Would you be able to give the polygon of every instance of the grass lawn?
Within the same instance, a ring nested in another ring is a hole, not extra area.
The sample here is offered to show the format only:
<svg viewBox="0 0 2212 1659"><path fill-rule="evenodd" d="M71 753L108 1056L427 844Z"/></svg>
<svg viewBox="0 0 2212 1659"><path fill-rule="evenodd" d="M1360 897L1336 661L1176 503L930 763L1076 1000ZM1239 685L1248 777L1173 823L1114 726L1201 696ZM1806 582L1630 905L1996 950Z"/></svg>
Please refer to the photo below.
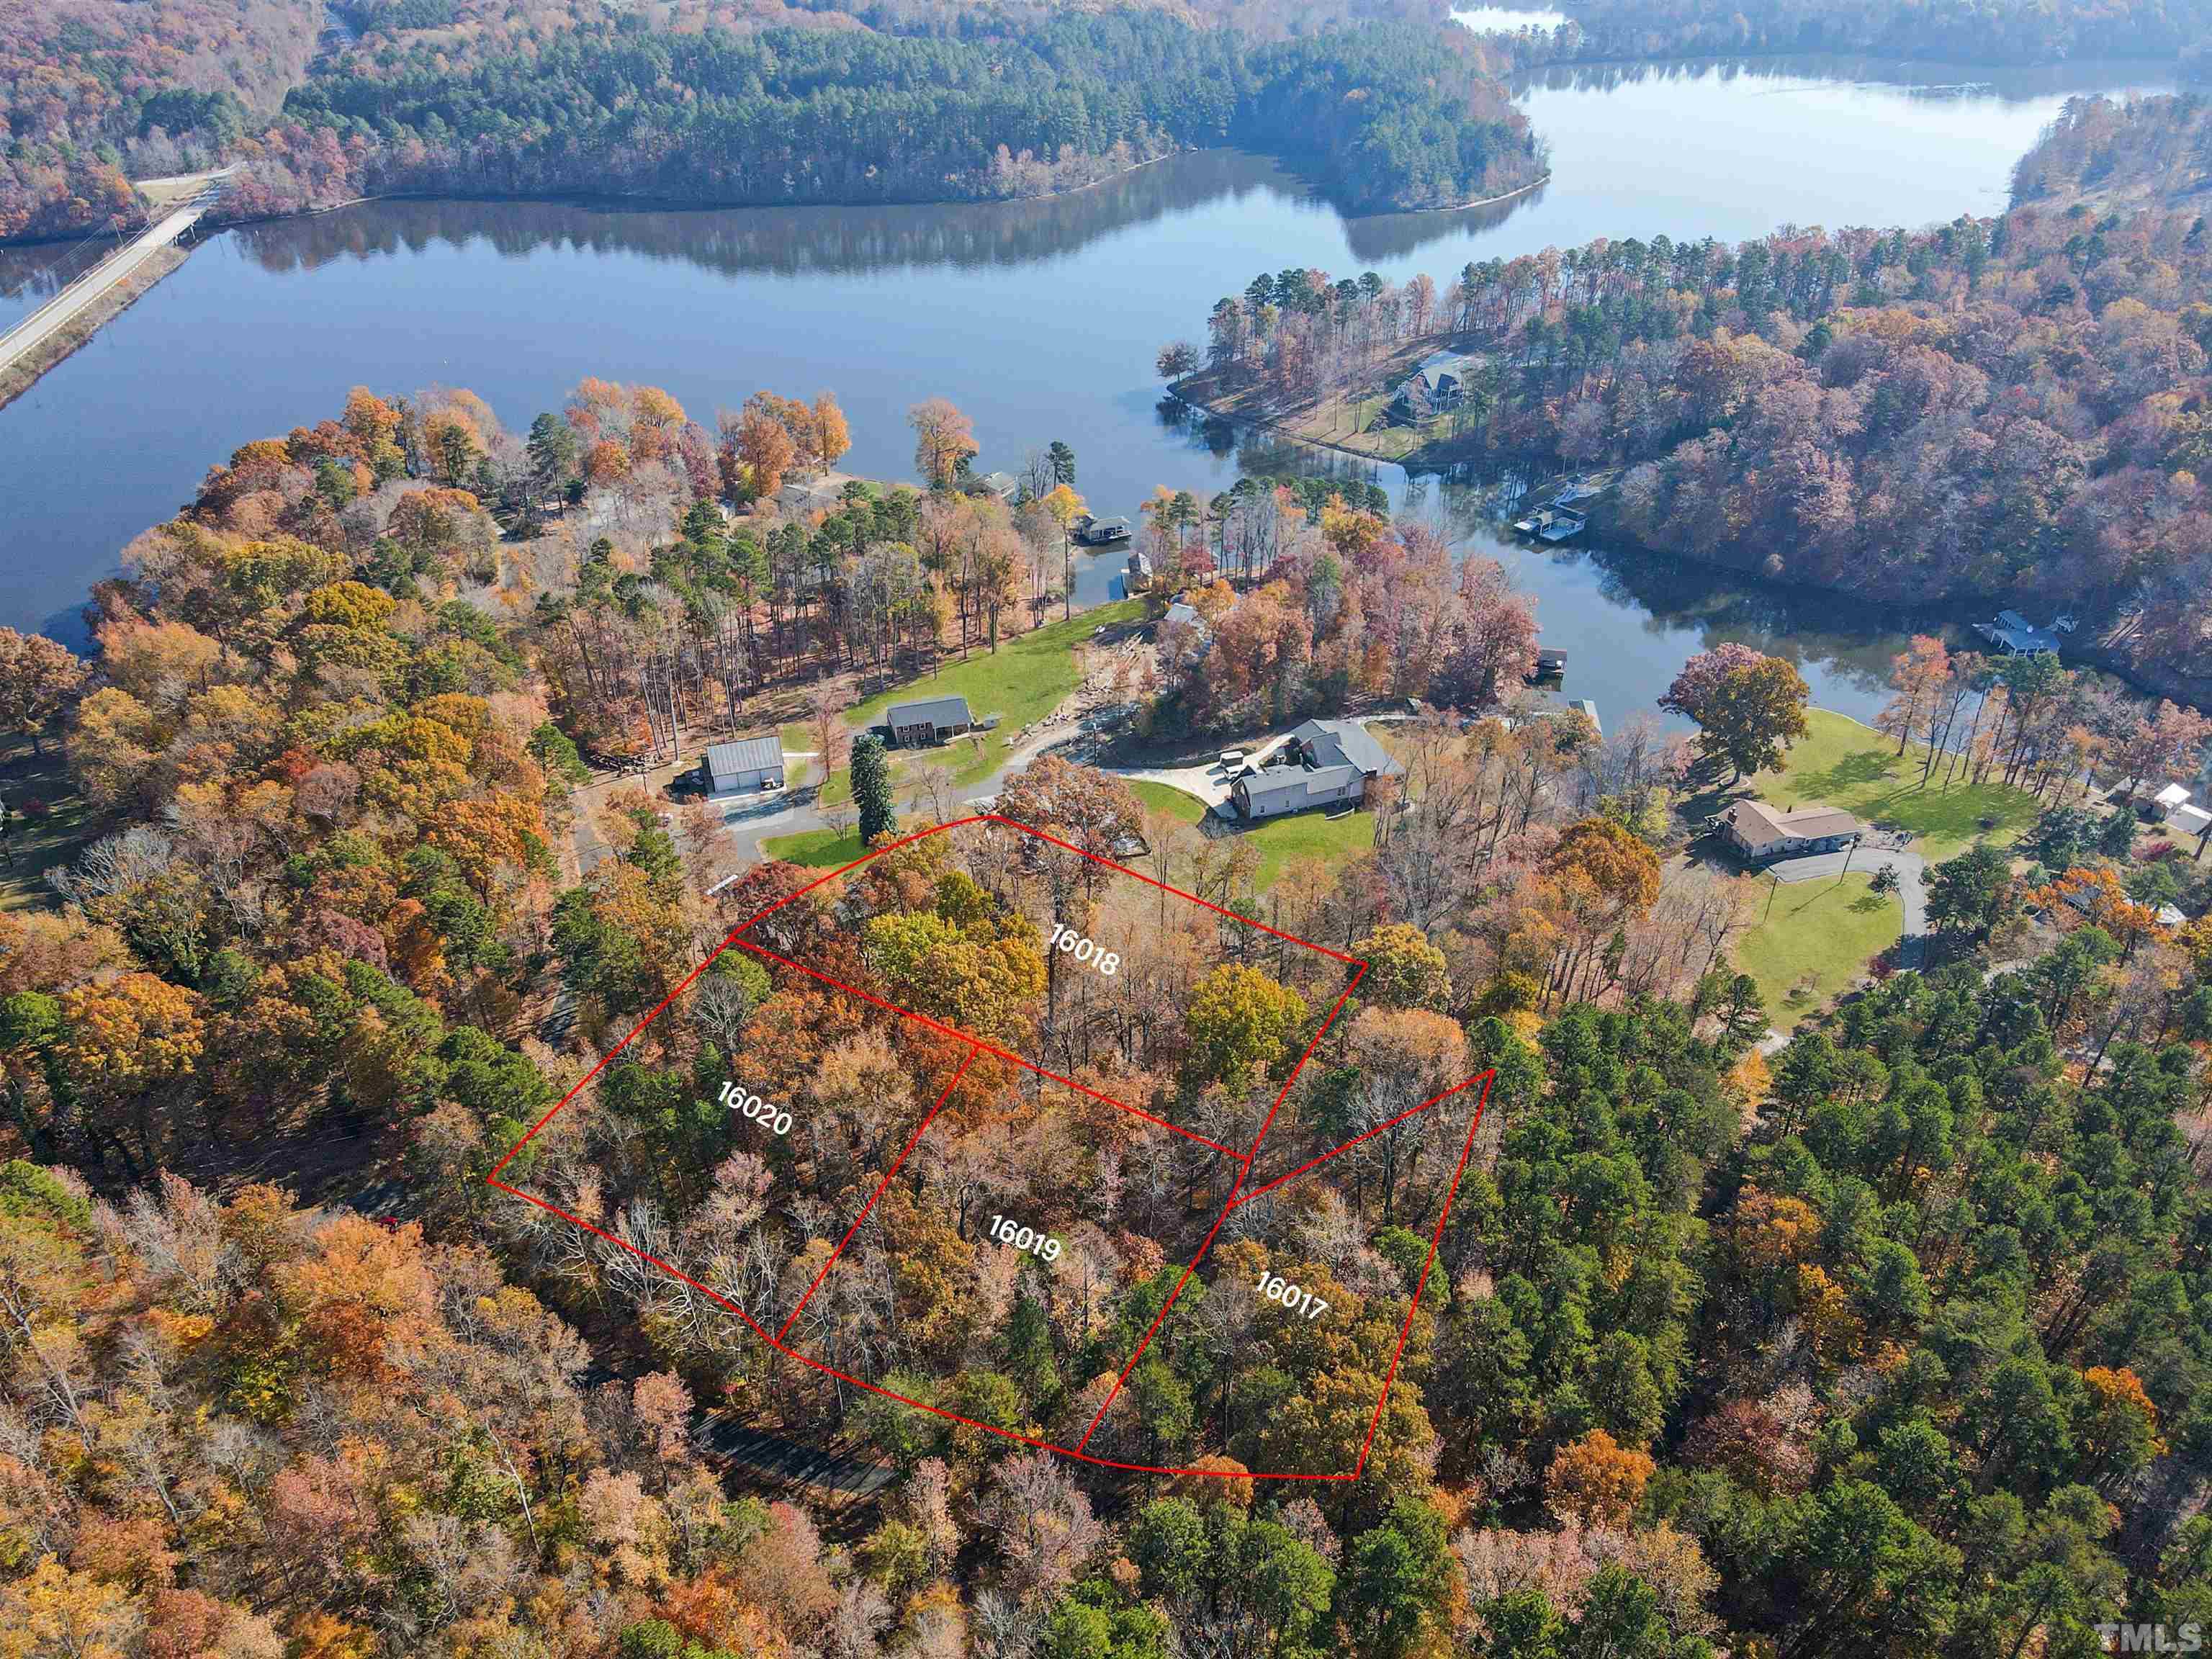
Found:
<svg viewBox="0 0 2212 1659"><path fill-rule="evenodd" d="M1133 793L1148 807L1176 815L1187 823L1194 826L1202 821L1207 809L1205 803L1197 798L1171 786L1150 781L1131 781L1128 785Z"/></svg>
<svg viewBox="0 0 2212 1659"><path fill-rule="evenodd" d="M1331 820L1316 812L1283 817L1243 833L1260 850L1261 860L1256 879L1261 890L1271 886L1291 861L1318 857L1337 864L1373 848L1376 823L1371 813L1358 811ZM1131 782L1131 788L1146 805L1170 812L1195 826L1206 811L1204 802L1169 785L1140 781Z"/></svg>
<svg viewBox="0 0 2212 1659"><path fill-rule="evenodd" d="M1899 898L1873 894L1870 876L1853 872L1837 878L1778 885L1769 913L1761 896L1763 921L1740 939L1735 952L1738 968L1757 981L1775 1028L1787 1031L1799 1017L1820 1007L1859 977L1872 957L1899 939L1904 921ZM1793 989L1810 980L1811 994L1793 998Z"/></svg>
<svg viewBox="0 0 2212 1659"><path fill-rule="evenodd" d="M854 860L865 851L854 829L842 835L828 828L763 840L762 848L769 856L805 866L832 870Z"/></svg>
<svg viewBox="0 0 2212 1659"><path fill-rule="evenodd" d="M49 740L44 758L34 758L28 743L0 743L0 798L9 807L5 859L0 859L0 911L38 908L54 902L54 894L45 880L46 870L68 862L77 850L84 823L84 804L75 790L62 761L59 743ZM44 801L50 810L44 817L23 817L21 808L33 799Z"/></svg>
<svg viewBox="0 0 2212 1659"><path fill-rule="evenodd" d="M1141 598L1103 605L1003 641L997 653L975 650L965 661L949 659L930 675L917 678L877 693L845 714L846 723L858 732L877 724L891 703L916 698L963 694L976 716L999 715L1000 725L975 741L963 737L935 750L891 751L894 792L902 797L917 771L932 765L948 769L957 788L979 784L1005 763L1015 733L1048 714L1075 690L1079 683L1074 650L1100 628L1141 620L1146 605ZM842 769L823 786L819 803L827 809L848 804L852 796L848 769ZM787 750L803 751L815 747L809 724L799 720L781 727L780 738ZM810 775L820 763L808 762Z"/></svg>
<svg viewBox="0 0 2212 1659"><path fill-rule="evenodd" d="M1331 820L1317 811L1288 817L1260 825L1246 834L1261 849L1257 885L1263 890L1273 884L1290 862L1318 857L1335 866L1374 848L1376 820L1370 811L1358 811Z"/></svg>
<svg viewBox="0 0 2212 1659"><path fill-rule="evenodd" d="M1781 771L1758 774L1750 782L1760 799L1784 810L1817 803L1843 808L1869 821L1899 825L1919 838L1919 850L1938 861L1963 851L1984 835L1993 844L2008 844L2032 825L2042 808L2027 793L1996 785L1942 787L1941 765L1925 787L1920 782L1922 751L1915 748L1899 758L1893 741L1869 727L1830 710L1808 709L1808 735L1790 750ZM1978 823L1984 817L1996 820L1996 828L1984 833Z"/></svg>

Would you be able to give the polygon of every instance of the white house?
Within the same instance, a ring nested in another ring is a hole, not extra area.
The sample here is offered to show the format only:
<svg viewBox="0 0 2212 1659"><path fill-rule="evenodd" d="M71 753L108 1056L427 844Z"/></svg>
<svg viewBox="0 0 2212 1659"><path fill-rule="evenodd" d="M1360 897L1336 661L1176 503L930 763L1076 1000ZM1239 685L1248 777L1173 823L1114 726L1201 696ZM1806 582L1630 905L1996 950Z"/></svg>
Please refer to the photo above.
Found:
<svg viewBox="0 0 2212 1659"><path fill-rule="evenodd" d="M745 791L758 792L785 787L785 769L780 738L771 735L710 745L699 769L710 794Z"/></svg>
<svg viewBox="0 0 2212 1659"><path fill-rule="evenodd" d="M2168 818L2175 810L2191 803L2191 792L2186 786L2175 782L2170 782L2156 793L2153 799L2160 818Z"/></svg>
<svg viewBox="0 0 2212 1659"><path fill-rule="evenodd" d="M1265 769L1247 767L1231 786L1231 799L1241 817L1249 821L1347 803L1364 803L1369 785L1375 778L1400 776L1405 769L1358 722L1310 719L1297 728Z"/></svg>
<svg viewBox="0 0 2212 1659"><path fill-rule="evenodd" d="M2184 804L2165 813L2165 823L2176 836L2201 837L2212 824L2212 813L2192 804Z"/></svg>

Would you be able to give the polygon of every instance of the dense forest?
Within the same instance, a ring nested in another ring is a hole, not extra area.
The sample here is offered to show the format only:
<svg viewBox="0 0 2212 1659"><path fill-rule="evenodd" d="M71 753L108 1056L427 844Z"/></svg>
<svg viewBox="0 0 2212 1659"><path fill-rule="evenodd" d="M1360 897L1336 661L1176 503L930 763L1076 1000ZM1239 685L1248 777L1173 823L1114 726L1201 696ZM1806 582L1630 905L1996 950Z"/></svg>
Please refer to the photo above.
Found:
<svg viewBox="0 0 2212 1659"><path fill-rule="evenodd" d="M2103 207L2130 202L2175 208L2203 196L2212 171L2212 124L2204 99L2193 94L2129 100L2123 103L2102 97L2074 99L2014 167L2012 193L2014 204L2055 202L2063 206L2086 199Z"/></svg>
<svg viewBox="0 0 2212 1659"><path fill-rule="evenodd" d="M126 178L159 176L212 163L278 108L285 93L305 75L321 25L322 8L310 0L156 0L126 5L113 0L0 0L0 237L56 235L106 225L110 216L136 210Z"/></svg>
<svg viewBox="0 0 2212 1659"><path fill-rule="evenodd" d="M709 431L658 391L592 382L516 434L466 392L351 397L337 416L240 447L94 597L98 661L11 637L9 716L61 751L93 817L49 906L0 918L0 1651L42 1656L988 1656L994 1659L1463 1653L1524 1659L2096 1652L2100 1622L2212 1618L2212 1528L2194 1514L2212 1467L2203 1043L2212 1037L2212 939L2098 904L2039 957L1986 978L1979 951L2017 929L2030 881L1971 853L1930 890L1949 968L1899 974L1768 1056L1758 992L1728 963L1747 921L1739 883L1660 871L1686 761L1648 722L1407 726L1404 803L1357 857L1295 865L1263 892L1249 843L1205 839L1149 810L1120 780L1048 757L1008 783L998 807L1080 849L1143 836L1145 872L1279 928L1261 935L1062 853L933 837L829 888L773 860L708 893L732 860L720 815L614 787L585 767L667 718L712 732L782 678L977 649L1023 621L1028 511L965 493L957 410L914 411L923 490L854 490L792 512L770 485L831 465L846 441L834 401L759 394ZM1431 538L1341 495L1257 480L1194 512L1169 495L1147 516L1162 556L1218 540L1228 579L1198 601L1239 682L1196 694L1325 708L1514 674L1529 620L1493 566L1454 579ZM703 1458L708 1413L889 1466L888 1487L827 1512ZM510 1162L507 1152L736 926L775 907L753 953L729 951ZM1481 1070L1496 1078L1456 1204L1437 1208L1461 1128L1402 1109ZM2029 706L2098 718L2072 691L2019 687L1984 729L1992 765L2042 763ZM300 1202L282 1182L344 1193L370 1164L397 1179L404 1221ZM788 1310L789 1350L953 1414L917 1411L767 1346L730 1310ZM1200 1471L1134 1477L1023 1444L1089 1426L1095 1453ZM779 961L831 963L840 980L940 1022L897 1022ZM1111 975L1045 949L1049 917L1115 948ZM615 855L580 876L565 850L580 812L611 827ZM1261 1183L1223 1154L1267 1119L1284 1139ZM1373 1422L1359 1479L1320 1487L1219 1476L1349 1467ZM790 1114L781 1133L717 1102L731 1079ZM1166 1318L1209 1214L1253 1187ZM1000 1244L987 1223L1044 1220L1052 1252ZM1288 1277L1323 1304L1310 1318L1254 1291ZM2038 847L2060 869L2083 833L2059 814ZM872 1191L880 1215L829 1268L848 1218ZM1899 694L1931 708L1945 678L1916 662ZM1355 1152L1297 1174L1297 1158L1374 1127ZM2203 735L2163 710L2143 750ZM1369 963L1348 998L1342 967L1288 934Z"/></svg>
<svg viewBox="0 0 2212 1659"><path fill-rule="evenodd" d="M650 6L611 15L598 5L522 9L473 0L397 0L342 9L360 36L316 47L322 9L299 0L155 0L143 6L76 0L58 9L14 0L0 10L0 237L100 228L136 210L125 179L242 160L227 211L247 218L377 193L617 195L729 204L994 199L1069 189L1182 148L1231 143L1291 158L1345 207L1363 210L1452 204L1524 184L1539 171L1533 142L1476 40L1425 4L1261 9L990 7L938 4L847 9L744 3Z"/></svg>
<svg viewBox="0 0 2212 1659"><path fill-rule="evenodd" d="M1474 43L1427 27L1376 26L1263 45L1150 10L1038 16L1017 29L976 27L944 37L817 31L653 33L617 24L573 27L457 64L431 45L344 54L289 100L285 122L255 145L234 210L249 214L363 192L624 193L679 200L759 203L1026 196L1079 185L1182 148L1227 142L1291 156L1347 208L1455 204L1527 181L1536 167L1525 123L1482 70Z"/></svg>
<svg viewBox="0 0 2212 1659"><path fill-rule="evenodd" d="M1931 4L1900 0L1865 0L1839 6L1834 0L1752 0L1721 8L1699 0L1563 0L1569 27L1537 43L1548 54L1601 58L1783 53L1838 52L1971 64L2044 64L2091 58L2177 57L2201 47L2212 27L2212 10L2200 0L1942 0Z"/></svg>
<svg viewBox="0 0 2212 1659"><path fill-rule="evenodd" d="M1652 547L1882 599L1996 598L2093 616L2112 656L2154 679L2191 684L2211 625L2212 526L2200 484L2212 251L2193 213L2142 212L2126 217L2030 207L1915 232L1790 230L1742 246L1626 239L1468 265L1444 287L1291 270L1261 277L1213 308L1206 344L1174 347L1164 363L1207 365L1184 389L1196 398L1256 388L1276 410L1293 410L1402 376L1422 343L1472 353L1466 398L1428 428L1437 464L1518 456L1555 465L1625 465L1611 522Z"/></svg>

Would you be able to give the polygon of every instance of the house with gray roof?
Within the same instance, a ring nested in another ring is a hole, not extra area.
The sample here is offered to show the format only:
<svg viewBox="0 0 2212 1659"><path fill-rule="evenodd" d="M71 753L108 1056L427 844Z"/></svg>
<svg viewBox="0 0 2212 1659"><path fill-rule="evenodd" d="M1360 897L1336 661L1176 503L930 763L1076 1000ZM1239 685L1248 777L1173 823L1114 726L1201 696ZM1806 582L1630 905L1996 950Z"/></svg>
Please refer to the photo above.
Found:
<svg viewBox="0 0 2212 1659"><path fill-rule="evenodd" d="M1974 628L2003 655L2058 654L2061 641L2057 625L2051 629L2038 628L2014 610L2001 610L1995 623L1976 624Z"/></svg>
<svg viewBox="0 0 2212 1659"><path fill-rule="evenodd" d="M1369 786L1376 778L1402 775L1403 769L1358 721L1311 720L1301 724L1271 757L1266 768L1248 768L1231 785L1231 798L1241 816L1249 822L1314 809L1365 803Z"/></svg>
<svg viewBox="0 0 2212 1659"><path fill-rule="evenodd" d="M972 729L975 724L965 696L956 695L893 704L886 711L882 723L890 729L895 746L912 748L939 744Z"/></svg>
<svg viewBox="0 0 2212 1659"><path fill-rule="evenodd" d="M784 788L786 777L781 738L774 734L710 745L698 769L709 794Z"/></svg>

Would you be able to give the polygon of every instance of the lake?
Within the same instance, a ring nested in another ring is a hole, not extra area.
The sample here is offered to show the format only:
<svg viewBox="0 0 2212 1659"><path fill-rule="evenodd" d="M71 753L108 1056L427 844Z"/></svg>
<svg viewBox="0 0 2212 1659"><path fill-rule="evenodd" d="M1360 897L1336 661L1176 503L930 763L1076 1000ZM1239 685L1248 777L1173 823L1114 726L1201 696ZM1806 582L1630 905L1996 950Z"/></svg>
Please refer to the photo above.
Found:
<svg viewBox="0 0 2212 1659"><path fill-rule="evenodd" d="M1199 337L1213 300L1286 264L1445 280L1468 261L1609 236L1741 239L1784 225L1917 224L2002 207L2010 166L2073 91L2169 88L2167 67L2110 64L2004 72L1829 59L1559 68L1534 77L1521 94L1551 154L1552 181L1526 197L1479 210L1346 219L1274 162L1226 150L1190 153L1052 201L990 204L678 211L571 204L386 202L223 233L0 417L0 620L82 641L75 608L133 535L185 502L205 469L240 443L335 414L354 384L404 395L435 384L471 387L518 429L586 375L663 385L706 424L757 390L838 393L856 438L847 467L875 477L912 476L906 409L926 395L948 395L974 417L984 468L1015 469L1028 449L1060 437L1078 451L1078 486L1100 515L1131 514L1156 484L1212 493L1249 466L1311 465L1282 446L1164 418L1152 357L1169 337ZM1788 652L1828 706L1868 713L1904 619L1603 551L1515 556L1551 643L1574 653L1569 694L1595 697L1602 713L1649 705L1688 651L1728 637ZM1458 522L1488 545L1462 493L1389 469L1374 475L1402 502ZM1084 597L1112 592L1119 555L1087 562Z"/></svg>

